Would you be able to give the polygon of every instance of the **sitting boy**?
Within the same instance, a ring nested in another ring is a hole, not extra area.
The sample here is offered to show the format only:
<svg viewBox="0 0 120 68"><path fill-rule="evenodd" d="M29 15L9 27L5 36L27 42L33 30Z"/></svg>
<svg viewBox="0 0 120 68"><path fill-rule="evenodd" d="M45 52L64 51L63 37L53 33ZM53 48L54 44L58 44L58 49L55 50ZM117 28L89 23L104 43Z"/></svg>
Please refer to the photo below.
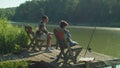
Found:
<svg viewBox="0 0 120 68"><path fill-rule="evenodd" d="M46 40L47 45L46 46L46 52L52 52L49 50L52 50L51 45L51 40L50 42L51 38L51 34L53 33L48 32L47 28L46 27L46 23L47 23L49 19L48 20L48 15L47 17L46 15L42 17L42 20L39 25L36 32L36 38L42 40Z"/></svg>
<svg viewBox="0 0 120 68"><path fill-rule="evenodd" d="M67 31L66 27L68 26L68 24L65 20L61 20L60 24L60 28L64 29L67 41L69 42L70 46L78 45L78 43L77 42L72 40L71 38L71 34L70 33L68 29Z"/></svg>

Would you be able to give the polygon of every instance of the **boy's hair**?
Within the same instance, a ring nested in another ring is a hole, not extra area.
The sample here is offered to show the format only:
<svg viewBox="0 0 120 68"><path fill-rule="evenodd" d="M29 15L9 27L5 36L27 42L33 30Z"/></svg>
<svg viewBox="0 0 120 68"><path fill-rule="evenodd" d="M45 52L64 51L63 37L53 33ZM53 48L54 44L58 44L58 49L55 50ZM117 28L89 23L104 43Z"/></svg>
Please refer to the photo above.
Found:
<svg viewBox="0 0 120 68"><path fill-rule="evenodd" d="M69 24L64 20L61 20L60 23L60 27L63 28Z"/></svg>
<svg viewBox="0 0 120 68"><path fill-rule="evenodd" d="M42 20L47 19L48 19L48 16L44 15L42 18Z"/></svg>

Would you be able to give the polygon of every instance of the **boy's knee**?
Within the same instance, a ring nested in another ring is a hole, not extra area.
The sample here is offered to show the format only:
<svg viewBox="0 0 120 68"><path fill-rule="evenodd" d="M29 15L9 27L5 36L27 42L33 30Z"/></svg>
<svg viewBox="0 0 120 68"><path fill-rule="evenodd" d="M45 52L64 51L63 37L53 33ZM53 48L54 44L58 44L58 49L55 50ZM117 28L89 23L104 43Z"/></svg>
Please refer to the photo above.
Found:
<svg viewBox="0 0 120 68"><path fill-rule="evenodd" d="M47 38L51 39L51 35L47 35Z"/></svg>

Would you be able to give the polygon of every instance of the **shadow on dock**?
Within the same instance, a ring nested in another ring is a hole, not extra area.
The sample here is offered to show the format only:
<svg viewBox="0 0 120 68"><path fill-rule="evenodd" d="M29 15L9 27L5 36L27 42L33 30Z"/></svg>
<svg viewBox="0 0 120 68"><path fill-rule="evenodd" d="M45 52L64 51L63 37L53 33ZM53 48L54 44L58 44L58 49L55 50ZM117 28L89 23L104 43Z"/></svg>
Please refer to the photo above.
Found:
<svg viewBox="0 0 120 68"><path fill-rule="evenodd" d="M49 63L44 61L38 61L40 62L36 61L33 61L29 62L28 68L119 68L120 67L120 59L116 59L114 60L102 61L91 63L89 63L89 67L86 67L85 63L74 64L70 64L62 66L56 66L59 64L55 63L51 63L53 62ZM119 67L117 67L118 65Z"/></svg>

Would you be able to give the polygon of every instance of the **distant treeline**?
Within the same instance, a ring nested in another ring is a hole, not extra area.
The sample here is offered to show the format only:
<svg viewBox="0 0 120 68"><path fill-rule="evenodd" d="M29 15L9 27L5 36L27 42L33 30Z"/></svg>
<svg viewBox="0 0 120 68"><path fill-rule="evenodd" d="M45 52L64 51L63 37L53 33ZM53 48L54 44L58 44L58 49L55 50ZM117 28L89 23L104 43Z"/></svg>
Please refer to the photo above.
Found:
<svg viewBox="0 0 120 68"><path fill-rule="evenodd" d="M28 1L22 4L18 7L14 8L8 10L7 8L6 11L3 11L2 13L5 12L7 16L10 19L16 21L23 21L32 22L36 22L40 21L42 15L48 15L50 19L51 22L57 22L62 19L64 19L68 21L73 24L85 24L83 23L91 24L91 23L93 24L97 22L99 24L104 25L111 24L111 22L117 25L120 24L117 22L120 22L120 0L31 0L33 1ZM1 11L2 10L4 9L2 9L0 10ZM0 14L1 16L1 12L0 12Z"/></svg>

